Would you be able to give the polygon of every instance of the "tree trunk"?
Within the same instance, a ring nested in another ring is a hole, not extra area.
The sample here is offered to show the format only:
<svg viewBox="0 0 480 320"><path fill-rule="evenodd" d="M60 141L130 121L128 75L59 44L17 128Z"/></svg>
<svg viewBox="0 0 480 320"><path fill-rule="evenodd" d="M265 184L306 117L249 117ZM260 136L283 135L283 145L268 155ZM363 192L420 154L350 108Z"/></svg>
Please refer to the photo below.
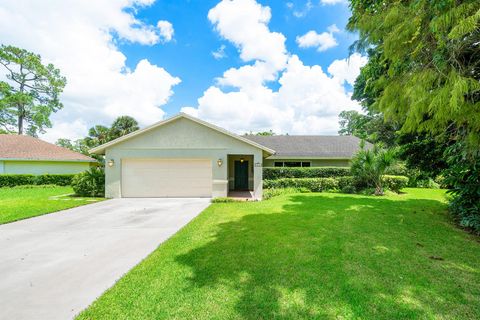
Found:
<svg viewBox="0 0 480 320"><path fill-rule="evenodd" d="M375 193L373 193L377 196L382 196L384 195L383 188L381 181L376 181L375 184Z"/></svg>
<svg viewBox="0 0 480 320"><path fill-rule="evenodd" d="M23 133L23 119L24 121L23 113L23 109L20 105L18 108L19 115L18 116L18 135L22 135Z"/></svg>
<svg viewBox="0 0 480 320"><path fill-rule="evenodd" d="M18 114L18 134L21 135L23 134L23 129L24 111L24 107L21 103L17 104ZM25 78L25 76L22 77L22 82L20 85L19 91L22 93L24 92ZM23 69L23 65L20 65L20 71L24 70Z"/></svg>

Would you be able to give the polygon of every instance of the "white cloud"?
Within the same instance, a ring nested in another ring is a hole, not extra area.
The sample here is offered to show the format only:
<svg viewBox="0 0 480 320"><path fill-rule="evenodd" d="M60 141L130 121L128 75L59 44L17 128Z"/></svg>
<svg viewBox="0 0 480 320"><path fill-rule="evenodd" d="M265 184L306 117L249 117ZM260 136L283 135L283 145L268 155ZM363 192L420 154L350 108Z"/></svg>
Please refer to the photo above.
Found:
<svg viewBox="0 0 480 320"><path fill-rule="evenodd" d="M54 127L47 131L46 138L51 141L61 137L77 138L86 135L86 129L94 124L109 124L117 116L126 114L134 117L145 125L163 117L164 113L159 107L166 103L172 94L172 87L181 80L171 75L161 67L152 64L147 60L141 60L132 71L126 67L126 57L115 45L115 36L126 41L147 45L155 44L161 41L158 28L144 23L136 19L133 12L144 6L150 5L154 0L98 0L94 2L79 0L65 1L61 0L50 1L48 6L42 1L3 0L0 9L0 38L4 44L12 44L40 54L45 62L52 62L67 77L68 83L61 97L64 108L52 116Z"/></svg>
<svg viewBox="0 0 480 320"><path fill-rule="evenodd" d="M298 18L302 18L306 16L310 10L314 7L312 2L310 1L312 0L308 0L305 4L303 8L300 10L295 10L293 11L293 15ZM292 7L293 9L293 6Z"/></svg>
<svg viewBox="0 0 480 320"><path fill-rule="evenodd" d="M217 50L212 52L212 56L216 59L218 60L223 58L227 57L226 53L225 52L226 47L223 43Z"/></svg>
<svg viewBox="0 0 480 320"><path fill-rule="evenodd" d="M161 20L159 22L158 20L157 26L159 29L161 38L162 38L164 42L168 42L172 40L174 32L173 26L172 25L169 21Z"/></svg>
<svg viewBox="0 0 480 320"><path fill-rule="evenodd" d="M330 5L343 4L347 2L346 0L320 0L321 4L326 5Z"/></svg>
<svg viewBox="0 0 480 320"><path fill-rule="evenodd" d="M330 74L325 73L319 65L307 66L295 55L289 55L284 45L284 35L269 31L270 10L253 1L245 0L230 1L224 0L209 12L209 17L215 25L216 29L223 37L236 45L243 60L247 62L255 61L238 68L231 68L225 71L222 77L218 78L215 85L208 88L198 100L198 107L184 107L182 111L204 119L238 133L253 131L273 130L278 133L303 134L336 134L338 127L338 113L343 110L362 110L357 102L350 100L351 93L347 92L342 83L350 80L339 66L344 66L344 60L334 61ZM351 63L347 67L349 73L358 74L358 70L353 70L358 64ZM272 90L265 83L278 81L278 90ZM259 39L255 39L256 33L249 34L248 30L257 30L261 30ZM264 46L265 41L274 43L270 49L265 51ZM235 11L247 17L236 20L234 16ZM330 26L329 33L338 32L336 26Z"/></svg>
<svg viewBox="0 0 480 320"><path fill-rule="evenodd" d="M296 38L296 42L298 43L299 47L304 48L316 47L319 52L325 51L329 49L338 45L338 44L333 34L340 31L336 25L332 25L328 27L328 32L324 32L320 34L313 30L310 31L303 35Z"/></svg>
<svg viewBox="0 0 480 320"><path fill-rule="evenodd" d="M214 24L216 29L222 37L232 42L240 50L240 56L243 61L261 60L271 65L276 69L280 69L284 67L288 57L287 57L285 45L285 37L280 33L270 31L267 25L271 18L271 11L269 7L262 6L254 0L223 0L208 12L208 19Z"/></svg>
<svg viewBox="0 0 480 320"><path fill-rule="evenodd" d="M335 60L328 68L328 72L332 75L334 79L338 81L342 84L346 82L352 86L360 73L360 68L364 66L368 61L367 57L361 55L357 53L353 53L349 58L339 60Z"/></svg>
<svg viewBox="0 0 480 320"><path fill-rule="evenodd" d="M226 92L215 86L210 87L198 101L198 108L187 107L181 110L239 133L250 131L262 131L271 129L278 133L303 134L311 133L324 134L335 134L338 129L338 114L343 110L361 110L358 104L350 99L350 95L339 81L323 72L320 66L305 66L295 54L289 60L286 68L279 79L280 86L277 92L261 85L242 85L238 91Z"/></svg>

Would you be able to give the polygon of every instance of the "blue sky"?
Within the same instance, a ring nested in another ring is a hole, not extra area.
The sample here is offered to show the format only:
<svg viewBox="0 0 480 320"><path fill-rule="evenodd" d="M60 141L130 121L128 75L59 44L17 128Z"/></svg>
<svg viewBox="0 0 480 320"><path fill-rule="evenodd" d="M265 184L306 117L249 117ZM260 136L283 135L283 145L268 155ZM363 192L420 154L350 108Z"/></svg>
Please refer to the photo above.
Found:
<svg viewBox="0 0 480 320"><path fill-rule="evenodd" d="M171 1L167 0L51 0L47 2L34 0L3 0L0 9L0 39L5 43L21 47L41 55L43 60L55 64L67 78L68 83L61 97L64 107L52 116L53 126L41 137L52 142L59 138L77 139L85 136L89 128L97 124L109 125L117 116L130 115L137 119L143 127L180 112L185 112L238 133L272 130L277 133L302 134L336 134L338 130L338 114L343 110L362 110L357 102L350 99L353 82L367 59L359 54L349 55L349 47L356 37L345 30L349 15L348 4L343 0L302 0L280 1L252 0Z"/></svg>
<svg viewBox="0 0 480 320"><path fill-rule="evenodd" d="M184 106L191 106L196 105L196 101L208 87L214 83L215 78L221 76L226 69L243 65L235 46L217 34L207 17L208 11L216 5L219 1L198 1L160 1L155 3L150 7L139 10L137 17L149 24L155 24L158 19L163 19L171 22L175 30L174 41L149 47L120 41L119 46L128 58L127 65L133 69L140 59L147 58L153 63L163 66L172 74L181 78L183 82L175 87L175 94L163 109L169 114L175 114ZM342 59L348 57L350 44L355 40L356 35L344 30L350 13L347 3L343 2L336 5L322 5L319 1L312 3L313 8L306 10L307 1L256 1L271 8L272 18L269 25L271 30L280 32L287 37L286 46L290 52L298 55L305 64L312 65L318 64L325 68L336 59ZM339 45L324 52L319 52L313 48L302 49L294 42L297 36L304 34L310 30L315 30L320 33L326 30L331 24L335 24L343 31L335 36ZM226 58L216 60L211 53L218 49L221 45L225 45ZM304 12L304 16L296 17L293 12ZM268 83L269 86L275 88L276 83ZM294 8L289 8L286 3L292 3Z"/></svg>

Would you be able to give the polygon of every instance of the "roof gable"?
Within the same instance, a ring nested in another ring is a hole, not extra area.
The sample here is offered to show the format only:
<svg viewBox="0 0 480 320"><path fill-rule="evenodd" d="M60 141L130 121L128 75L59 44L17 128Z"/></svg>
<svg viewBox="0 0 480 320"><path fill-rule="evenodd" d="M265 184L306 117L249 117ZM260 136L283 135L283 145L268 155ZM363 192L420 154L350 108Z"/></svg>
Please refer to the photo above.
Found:
<svg viewBox="0 0 480 320"><path fill-rule="evenodd" d="M90 162L96 162L96 160L82 154L30 136L10 134L0 134L0 160L33 160L56 161L67 161Z"/></svg>
<svg viewBox="0 0 480 320"><path fill-rule="evenodd" d="M93 148L88 151L91 153L104 154L106 149L114 146L134 139L134 138L142 136L154 131L154 130L162 127L175 121L182 119L186 119L216 132L242 142L251 146L258 148L271 155L275 153L275 151L262 145L250 140L243 137L230 132L224 129L211 124L191 116L183 113L180 114L165 120L156 123L152 125L116 139L100 146Z"/></svg>

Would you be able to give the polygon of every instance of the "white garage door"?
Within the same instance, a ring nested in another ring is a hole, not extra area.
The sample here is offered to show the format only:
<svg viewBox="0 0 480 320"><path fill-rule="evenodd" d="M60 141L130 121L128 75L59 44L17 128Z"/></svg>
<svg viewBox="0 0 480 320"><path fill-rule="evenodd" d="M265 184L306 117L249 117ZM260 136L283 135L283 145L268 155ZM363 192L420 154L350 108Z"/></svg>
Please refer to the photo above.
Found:
<svg viewBox="0 0 480 320"><path fill-rule="evenodd" d="M183 160L173 159L122 159L122 197L212 197L212 173L211 160L195 160L187 159Z"/></svg>

